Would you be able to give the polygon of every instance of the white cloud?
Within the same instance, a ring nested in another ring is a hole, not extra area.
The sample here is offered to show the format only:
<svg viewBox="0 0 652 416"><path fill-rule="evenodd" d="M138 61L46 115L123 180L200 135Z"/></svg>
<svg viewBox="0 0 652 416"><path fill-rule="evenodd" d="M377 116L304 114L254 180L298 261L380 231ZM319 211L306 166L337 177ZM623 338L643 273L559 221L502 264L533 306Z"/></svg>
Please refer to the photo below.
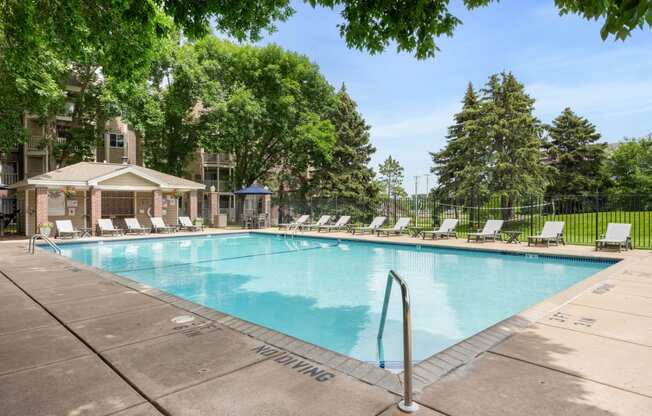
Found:
<svg viewBox="0 0 652 416"><path fill-rule="evenodd" d="M398 121L387 121L379 120L373 123L373 117L370 117L372 126L371 133L372 138L376 140L386 140L412 138L427 138L440 139L445 136L447 127L452 124L454 112L459 111L460 103L455 103L444 106L421 115L403 118Z"/></svg>

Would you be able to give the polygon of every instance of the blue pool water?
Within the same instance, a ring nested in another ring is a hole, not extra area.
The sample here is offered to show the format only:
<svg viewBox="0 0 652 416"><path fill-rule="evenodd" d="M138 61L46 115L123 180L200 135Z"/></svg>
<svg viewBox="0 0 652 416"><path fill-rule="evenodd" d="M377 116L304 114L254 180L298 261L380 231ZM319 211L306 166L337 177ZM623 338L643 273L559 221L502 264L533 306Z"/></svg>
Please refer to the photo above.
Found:
<svg viewBox="0 0 652 416"><path fill-rule="evenodd" d="M482 330L609 266L609 263L547 257L536 257L406 245L343 241L338 244L336 240L256 234L235 234L231 235L186 237L62 245L63 254L79 262L98 267L166 291L175 295L364 361L375 362L382 358L390 365L402 360L402 347L400 291L396 286L392 292L383 343L384 357L380 357L376 340L388 270L393 269L406 279L411 290L413 325L413 355L415 360L421 360Z"/></svg>

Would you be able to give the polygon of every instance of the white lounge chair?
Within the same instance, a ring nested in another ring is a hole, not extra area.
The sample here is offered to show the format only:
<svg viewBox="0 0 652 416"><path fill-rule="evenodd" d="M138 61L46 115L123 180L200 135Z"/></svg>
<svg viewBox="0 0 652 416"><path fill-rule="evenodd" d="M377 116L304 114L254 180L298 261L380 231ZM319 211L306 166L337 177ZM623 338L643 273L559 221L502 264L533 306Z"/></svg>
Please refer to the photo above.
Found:
<svg viewBox="0 0 652 416"><path fill-rule="evenodd" d="M296 228L305 223L311 217L308 215L303 214L295 221L294 221L287 223L280 224L278 225L279 229L285 228L289 230L292 228Z"/></svg>
<svg viewBox="0 0 652 416"><path fill-rule="evenodd" d="M329 215L322 215L316 223L306 224L299 225L299 229L303 229L312 230L313 228L317 229L321 226L326 225L330 220L331 216Z"/></svg>
<svg viewBox="0 0 652 416"><path fill-rule="evenodd" d="M431 235L433 239L440 237L444 238L445 237L456 237L455 229L459 223L459 219L445 219L442 223L438 229L430 231L424 231L421 233L424 240L427 235Z"/></svg>
<svg viewBox="0 0 652 416"><path fill-rule="evenodd" d="M150 231L150 229L142 227L137 219L138 218L126 218L125 223L127 227L126 233L137 234L144 234Z"/></svg>
<svg viewBox="0 0 652 416"><path fill-rule="evenodd" d="M623 247L626 250L633 248L631 237L631 224L617 223L608 223L606 234L600 239L596 240L596 251L608 246L617 246L619 253Z"/></svg>
<svg viewBox="0 0 652 416"><path fill-rule="evenodd" d="M57 233L58 238L62 238L66 237L75 238L80 235L80 231L75 229L71 221L69 220L55 220L56 225Z"/></svg>
<svg viewBox="0 0 652 416"><path fill-rule="evenodd" d="M563 234L565 222L563 221L546 221L542 230L540 234L536 236L528 236L528 246L532 245L530 244L545 243L548 247L552 241L555 245L559 245L560 242L565 245L564 237Z"/></svg>
<svg viewBox="0 0 652 416"><path fill-rule="evenodd" d="M336 222L335 224L329 225L324 225L320 226L317 228L318 232L322 230L322 229L327 230L330 232L332 230L339 230L346 229L349 227L349 223L351 219L351 216L341 216Z"/></svg>
<svg viewBox="0 0 652 416"><path fill-rule="evenodd" d="M470 242L472 239L476 241L483 241L490 240L494 241L498 239L502 239L500 232L502 228L504 221L502 220L487 220L482 230L478 232L474 233L469 233L467 236L467 242Z"/></svg>
<svg viewBox="0 0 652 416"><path fill-rule="evenodd" d="M353 235L357 234L355 233L363 234L366 232L374 233L385 223L386 217L381 216L379 217L375 217L372 221L368 226L359 227L355 227L351 229Z"/></svg>
<svg viewBox="0 0 652 416"><path fill-rule="evenodd" d="M180 215L179 220L180 229L184 230L193 231L199 231L203 230L203 225L199 224L193 224L190 218L186 216L181 216Z"/></svg>
<svg viewBox="0 0 652 416"><path fill-rule="evenodd" d="M115 228L111 219L106 218L104 219L98 219L98 227L100 232L100 236L104 236L104 235L108 234L112 236L120 235L124 235L124 231L121 229Z"/></svg>
<svg viewBox="0 0 652 416"><path fill-rule="evenodd" d="M378 229L377 234L379 237L382 233L387 236L394 235L399 235L403 233L409 225L411 221L411 217L402 217L397 220L396 224L392 228Z"/></svg>
<svg viewBox="0 0 652 416"><path fill-rule="evenodd" d="M162 232L174 232L176 231L176 227L174 227L166 225L161 217L151 217L150 220L152 224L152 231L157 233Z"/></svg>

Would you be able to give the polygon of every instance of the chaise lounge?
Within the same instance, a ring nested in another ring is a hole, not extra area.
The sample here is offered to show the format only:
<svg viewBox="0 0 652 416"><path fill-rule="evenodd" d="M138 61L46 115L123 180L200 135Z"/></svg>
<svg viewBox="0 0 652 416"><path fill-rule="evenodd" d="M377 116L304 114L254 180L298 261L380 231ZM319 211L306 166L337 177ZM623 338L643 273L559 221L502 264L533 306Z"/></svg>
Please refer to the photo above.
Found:
<svg viewBox="0 0 652 416"><path fill-rule="evenodd" d="M619 253L623 247L626 250L633 249L633 246L631 238L631 224L617 223L608 223L606 234L600 239L596 240L596 251L609 246L617 246Z"/></svg>
<svg viewBox="0 0 652 416"><path fill-rule="evenodd" d="M330 220L331 216L329 215L322 215L316 223L307 224L303 224L299 226L300 231L305 229L309 231L313 229L313 228L317 229L322 226L326 225Z"/></svg>
<svg viewBox="0 0 652 416"><path fill-rule="evenodd" d="M372 221L368 226L359 227L355 227L350 230L354 236L356 233L363 234L366 232L370 232L372 234L378 230L386 221L386 217L379 216L381 217L375 217Z"/></svg>
<svg viewBox="0 0 652 416"><path fill-rule="evenodd" d="M192 231L202 231L203 229L203 225L201 224L193 224L191 220L188 216L181 216L178 218L179 222L179 227L181 230Z"/></svg>
<svg viewBox="0 0 652 416"><path fill-rule="evenodd" d="M156 233L165 232L169 233L174 232L176 231L176 227L174 227L166 225L161 217L151 217L150 220L152 224L152 231Z"/></svg>
<svg viewBox="0 0 652 416"><path fill-rule="evenodd" d="M328 224L319 226L316 231L320 232L322 229L327 230L330 232L332 230L341 230L346 229L349 227L349 223L351 219L351 216L341 216L336 222L335 224L329 225Z"/></svg>
<svg viewBox="0 0 652 416"><path fill-rule="evenodd" d="M392 228L378 229L376 234L379 236L383 235L387 236L396 235L400 235L406 230L409 225L411 221L411 217L402 217L397 220L396 224Z"/></svg>
<svg viewBox="0 0 652 416"><path fill-rule="evenodd" d="M546 221L542 230L540 234L536 236L528 236L528 245L540 243L545 243L547 248L552 241L555 245L559 245L560 242L565 245L563 233L565 223L562 221Z"/></svg>
<svg viewBox="0 0 652 416"><path fill-rule="evenodd" d="M111 219L107 218L99 219L97 225L100 232L100 236L104 236L107 234L113 236L117 236L124 235L124 231L121 229L115 228Z"/></svg>
<svg viewBox="0 0 652 416"><path fill-rule="evenodd" d="M126 233L129 234L143 234L147 233L151 230L150 229L142 227L137 219L138 218L126 218L125 223L127 227Z"/></svg>
<svg viewBox="0 0 652 416"><path fill-rule="evenodd" d="M502 228L504 221L502 220L487 220L482 230L478 232L474 233L469 233L467 236L467 242L474 240L477 242L490 240L495 241L498 239L502 239L500 232Z"/></svg>
<svg viewBox="0 0 652 416"><path fill-rule="evenodd" d="M81 233L80 231L75 229L71 221L69 220L58 220L55 221L57 232L58 238L70 237L71 238L78 238Z"/></svg>
<svg viewBox="0 0 652 416"><path fill-rule="evenodd" d="M458 219L445 219L437 230L427 231L423 231L421 232L423 240L427 235L431 235L433 239L441 237L443 238L448 237L456 237L457 235L455 231L459 221Z"/></svg>
<svg viewBox="0 0 652 416"><path fill-rule="evenodd" d="M279 229L285 228L289 230L293 228L297 228L302 225L308 220L310 216L306 214L299 216L299 218L295 221L294 221L287 223L283 223L278 225Z"/></svg>

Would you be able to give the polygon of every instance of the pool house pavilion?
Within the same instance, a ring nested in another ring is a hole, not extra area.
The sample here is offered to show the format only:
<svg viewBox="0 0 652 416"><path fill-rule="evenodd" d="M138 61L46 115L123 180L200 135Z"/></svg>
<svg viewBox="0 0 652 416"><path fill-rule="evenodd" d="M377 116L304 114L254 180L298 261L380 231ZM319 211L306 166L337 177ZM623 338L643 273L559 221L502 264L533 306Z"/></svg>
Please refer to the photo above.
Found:
<svg viewBox="0 0 652 416"><path fill-rule="evenodd" d="M86 162L80 162L47 173L35 176L13 184L9 188L15 192L18 209L18 225L21 232L28 236L37 232L38 225L68 219L79 229L85 228L92 234L97 234L97 223L100 218L111 218L116 227L124 227L124 218L135 217L143 227L151 227L150 217L162 217L166 224L177 225L179 215L189 216L193 222L198 216L198 192L205 190L205 185L140 166L129 164ZM219 210L219 207L209 207L209 211Z"/></svg>

